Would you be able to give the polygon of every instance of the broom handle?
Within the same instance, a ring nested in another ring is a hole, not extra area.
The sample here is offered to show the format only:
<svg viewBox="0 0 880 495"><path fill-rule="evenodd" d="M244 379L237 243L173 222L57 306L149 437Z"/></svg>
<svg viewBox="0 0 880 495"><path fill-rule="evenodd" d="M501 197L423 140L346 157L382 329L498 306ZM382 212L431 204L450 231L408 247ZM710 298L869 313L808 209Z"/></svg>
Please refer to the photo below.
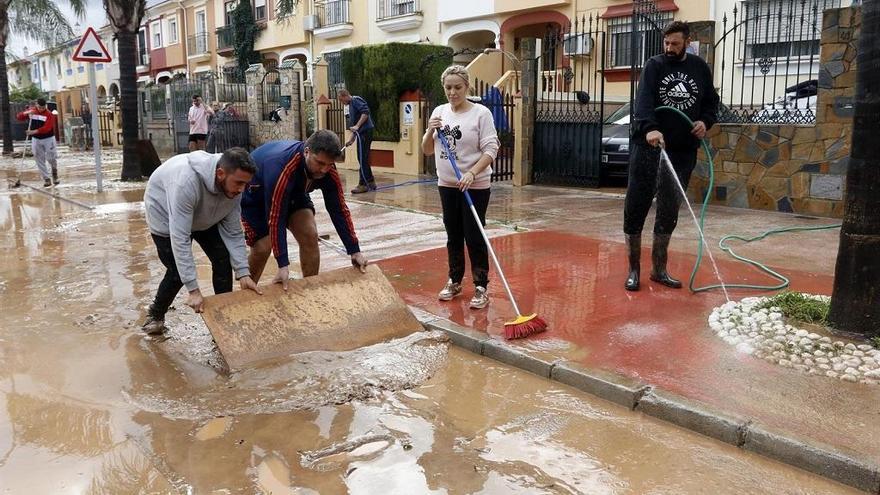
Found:
<svg viewBox="0 0 880 495"><path fill-rule="evenodd" d="M463 193L473 215L478 228L482 236L505 288L509 299L518 317L522 315L520 311L504 274L501 266L482 224L469 193L466 189ZM437 129L437 135L447 155L456 176L460 181L462 176L455 159L449 148L445 137L441 131Z"/></svg>
<svg viewBox="0 0 880 495"><path fill-rule="evenodd" d="M21 179L22 171L24 169L26 160L26 153L28 145L31 141L31 136L26 133L26 137L24 149L22 153L22 159L19 164L18 171L18 181L22 180ZM30 131L32 122L30 114L28 116L28 124L27 131Z"/></svg>

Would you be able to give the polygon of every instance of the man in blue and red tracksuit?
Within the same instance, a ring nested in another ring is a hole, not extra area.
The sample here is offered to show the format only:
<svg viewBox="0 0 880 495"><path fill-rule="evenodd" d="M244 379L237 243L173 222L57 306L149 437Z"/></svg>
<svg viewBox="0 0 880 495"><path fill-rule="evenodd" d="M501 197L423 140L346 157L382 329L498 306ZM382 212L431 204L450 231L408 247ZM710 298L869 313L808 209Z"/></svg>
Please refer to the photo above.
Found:
<svg viewBox="0 0 880 495"><path fill-rule="evenodd" d="M257 148L250 154L259 169L242 197L242 220L247 243L250 247L249 266L253 280L258 282L270 254L274 253L279 269L272 283L280 283L287 290L289 275L289 259L287 245L287 230L291 231L299 246L301 267L303 276L317 275L321 263L314 206L308 193L317 189L322 191L326 208L354 266L366 271L367 260L361 252L349 210L344 199L342 183L335 166L335 161L341 158L341 144L336 134L328 130L318 130L305 143L298 141L271 141Z"/></svg>
<svg viewBox="0 0 880 495"><path fill-rule="evenodd" d="M31 140L32 151L39 171L44 180L44 187L50 187L53 183L58 185L57 156L55 134L54 130L56 119L55 115L47 108L47 104L45 98L38 98L35 105L16 115L17 120L22 121L30 120L27 133ZM46 165L47 160L51 167L52 180L50 181L49 169Z"/></svg>

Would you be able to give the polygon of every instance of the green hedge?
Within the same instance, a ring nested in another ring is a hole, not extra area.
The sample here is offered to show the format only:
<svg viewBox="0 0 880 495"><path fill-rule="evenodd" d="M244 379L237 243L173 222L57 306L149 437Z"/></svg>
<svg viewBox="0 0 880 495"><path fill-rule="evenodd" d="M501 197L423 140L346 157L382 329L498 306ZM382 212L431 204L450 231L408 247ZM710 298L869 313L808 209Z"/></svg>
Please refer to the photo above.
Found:
<svg viewBox="0 0 880 495"><path fill-rule="evenodd" d="M374 140L390 141L395 142L400 140L399 97L405 91L421 89L431 101L441 101L443 94L439 78L445 68L452 64L453 49L445 46L404 43L385 43L387 44L368 45L342 50L342 70L347 89L353 94L363 97L370 106L372 118L375 126Z"/></svg>

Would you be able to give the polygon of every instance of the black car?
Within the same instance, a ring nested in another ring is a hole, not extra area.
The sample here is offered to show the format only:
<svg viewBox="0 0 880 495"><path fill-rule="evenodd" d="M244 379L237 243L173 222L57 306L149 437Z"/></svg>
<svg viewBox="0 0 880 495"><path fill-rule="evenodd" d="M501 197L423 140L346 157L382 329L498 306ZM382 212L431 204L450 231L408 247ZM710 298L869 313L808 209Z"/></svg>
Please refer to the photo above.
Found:
<svg viewBox="0 0 880 495"><path fill-rule="evenodd" d="M630 136L630 104L627 103L606 118L603 125L601 165L602 178L613 177L627 177L628 171Z"/></svg>
<svg viewBox="0 0 880 495"><path fill-rule="evenodd" d="M602 178L613 177L627 177L630 145L630 103L626 103L606 118L603 125L602 146ZM719 104L719 114L723 116L731 111L725 105Z"/></svg>

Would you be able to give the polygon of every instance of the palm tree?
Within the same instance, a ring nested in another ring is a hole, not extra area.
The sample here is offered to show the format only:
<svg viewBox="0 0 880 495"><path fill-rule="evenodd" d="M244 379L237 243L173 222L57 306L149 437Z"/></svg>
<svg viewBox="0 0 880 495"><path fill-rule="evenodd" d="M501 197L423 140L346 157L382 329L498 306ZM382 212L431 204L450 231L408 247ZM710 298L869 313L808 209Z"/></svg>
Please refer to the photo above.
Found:
<svg viewBox="0 0 880 495"><path fill-rule="evenodd" d="M122 180L140 180L142 176L140 158L138 151L138 104L136 74L137 56L136 40L138 31L145 12L145 0L103 0L103 5L114 31L118 46L120 95L121 103L123 147L123 157Z"/></svg>
<svg viewBox="0 0 880 495"><path fill-rule="evenodd" d="M862 21L857 56L857 73L851 155L847 175L845 208L839 246L829 319L836 328L869 336L880 336L880 230L880 149L877 138L880 133L880 121L876 114L880 101L880 95L876 90L880 85L880 45L880 0L873 0L862 3Z"/></svg>
<svg viewBox="0 0 880 495"><path fill-rule="evenodd" d="M66 16L54 0L0 0L0 131L3 137L3 154L13 152L13 143L10 122L9 89L6 62L6 48L11 32L41 43L50 48L71 38L74 34ZM82 18L85 11L86 0L67 0L69 4L78 18Z"/></svg>

